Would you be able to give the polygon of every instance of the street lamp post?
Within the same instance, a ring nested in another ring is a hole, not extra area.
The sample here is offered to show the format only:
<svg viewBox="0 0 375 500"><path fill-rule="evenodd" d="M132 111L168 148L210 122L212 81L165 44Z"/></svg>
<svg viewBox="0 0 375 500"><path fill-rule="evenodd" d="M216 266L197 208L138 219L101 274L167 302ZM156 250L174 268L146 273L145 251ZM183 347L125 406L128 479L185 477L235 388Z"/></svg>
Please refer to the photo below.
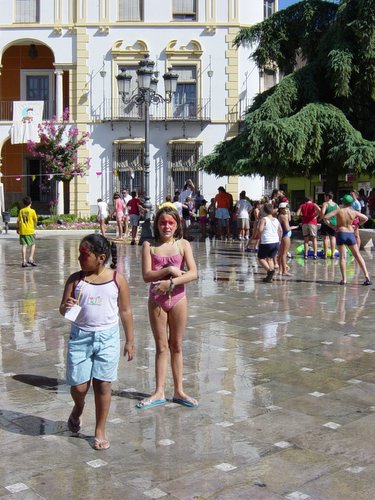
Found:
<svg viewBox="0 0 375 500"><path fill-rule="evenodd" d="M144 137L144 162L143 169L144 201L143 205L146 210L139 243L141 244L146 240L153 240L153 235L151 224L152 204L150 198L150 141L149 137L150 131L150 118L149 109L151 104L159 105L160 103L171 102L172 98L176 91L178 74L172 72L170 67L163 76L165 88L165 98L157 93L158 76L158 72L154 70L155 62L149 59L149 54L146 54L143 60L138 63L137 75L138 91L130 96L130 88L132 76L123 71L116 76L118 84L119 93L124 104L128 104L132 102L137 106L143 106L144 112L144 122L145 126Z"/></svg>

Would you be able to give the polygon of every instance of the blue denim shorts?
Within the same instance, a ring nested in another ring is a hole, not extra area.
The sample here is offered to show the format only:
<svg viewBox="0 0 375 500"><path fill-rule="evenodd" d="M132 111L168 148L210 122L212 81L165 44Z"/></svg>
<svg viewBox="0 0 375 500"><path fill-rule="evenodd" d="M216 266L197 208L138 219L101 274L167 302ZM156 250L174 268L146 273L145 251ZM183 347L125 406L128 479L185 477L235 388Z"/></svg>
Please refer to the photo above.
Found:
<svg viewBox="0 0 375 500"><path fill-rule="evenodd" d="M229 210L226 208L217 208L215 212L215 218L221 220L225 220L230 219L230 217Z"/></svg>
<svg viewBox="0 0 375 500"><path fill-rule="evenodd" d="M66 373L66 383L71 386L75 386L86 382L93 378L102 381L113 381L117 379L117 373L120 354L120 341L119 328L118 324L106 330L89 331L80 329L77 325L72 324L68 346Z"/></svg>

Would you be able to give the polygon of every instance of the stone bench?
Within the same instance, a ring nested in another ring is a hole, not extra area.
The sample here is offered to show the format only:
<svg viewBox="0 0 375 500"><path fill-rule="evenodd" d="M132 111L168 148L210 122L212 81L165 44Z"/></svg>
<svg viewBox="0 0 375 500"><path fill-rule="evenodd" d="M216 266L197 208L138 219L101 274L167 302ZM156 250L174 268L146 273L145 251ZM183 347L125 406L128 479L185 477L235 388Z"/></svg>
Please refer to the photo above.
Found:
<svg viewBox="0 0 375 500"><path fill-rule="evenodd" d="M361 241L361 249L370 249L374 246L375 234L375 229L359 229L359 233Z"/></svg>

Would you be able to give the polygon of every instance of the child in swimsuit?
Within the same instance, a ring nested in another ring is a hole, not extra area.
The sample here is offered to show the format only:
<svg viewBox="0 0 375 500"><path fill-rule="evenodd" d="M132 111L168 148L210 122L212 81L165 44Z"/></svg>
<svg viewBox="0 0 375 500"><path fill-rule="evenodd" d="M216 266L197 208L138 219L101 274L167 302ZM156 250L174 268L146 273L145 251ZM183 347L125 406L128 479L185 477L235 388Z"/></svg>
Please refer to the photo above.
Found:
<svg viewBox="0 0 375 500"><path fill-rule="evenodd" d="M143 242L142 253L142 273L144 281L150 283L150 287L148 307L150 323L155 341L156 347L155 369L156 375L156 387L151 396L141 401L136 406L143 409L168 403L165 397L165 386L169 352L171 357L171 362L174 384L173 402L194 408L198 406L198 402L183 391L183 367L182 344L187 318L187 303L185 289L185 284L197 279L197 270L190 243L182 237L181 220L175 207L165 206L156 213L154 224L155 242L154 247L147 241Z"/></svg>
<svg viewBox="0 0 375 500"><path fill-rule="evenodd" d="M289 221L289 208L287 202L281 202L279 205L279 214L278 219L280 223L282 230L282 236L280 244L278 257L279 265L279 273L283 276L289 276L293 275L289 272L289 268L287 264L287 257L291 244L291 240L292 230L296 229L299 226L290 226Z"/></svg>

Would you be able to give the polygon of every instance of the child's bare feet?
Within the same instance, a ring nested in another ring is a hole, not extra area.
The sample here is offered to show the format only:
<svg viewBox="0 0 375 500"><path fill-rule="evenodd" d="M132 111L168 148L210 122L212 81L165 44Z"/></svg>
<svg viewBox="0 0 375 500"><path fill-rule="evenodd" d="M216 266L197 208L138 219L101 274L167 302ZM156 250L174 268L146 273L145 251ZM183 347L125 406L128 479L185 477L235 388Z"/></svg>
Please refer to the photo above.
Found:
<svg viewBox="0 0 375 500"><path fill-rule="evenodd" d="M188 407L195 408L199 405L198 401L184 393L176 393L173 397L172 401L175 403L183 405Z"/></svg>
<svg viewBox="0 0 375 500"><path fill-rule="evenodd" d="M93 448L98 451L101 450L105 450L110 448L110 444L109 440L105 439L101 439L95 438L94 441Z"/></svg>
<svg viewBox="0 0 375 500"><path fill-rule="evenodd" d="M136 405L137 408L144 409L165 404L167 401L164 394L160 393L155 393L151 395L151 396L144 399L137 404Z"/></svg>

